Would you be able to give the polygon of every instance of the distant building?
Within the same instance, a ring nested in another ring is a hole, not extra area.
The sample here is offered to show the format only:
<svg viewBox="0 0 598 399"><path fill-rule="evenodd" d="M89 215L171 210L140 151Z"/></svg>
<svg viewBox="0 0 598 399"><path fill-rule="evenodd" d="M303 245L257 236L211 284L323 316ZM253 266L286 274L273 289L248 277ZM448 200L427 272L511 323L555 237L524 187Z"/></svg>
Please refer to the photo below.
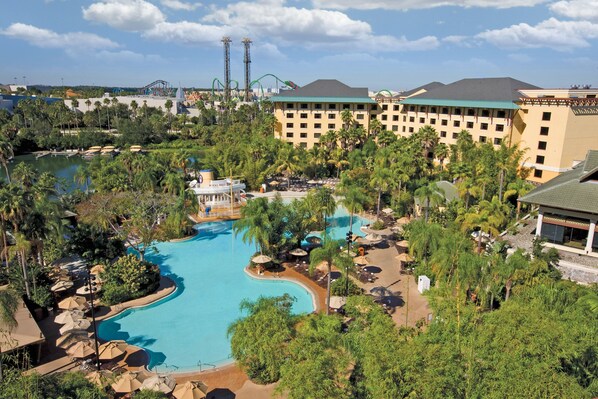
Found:
<svg viewBox="0 0 598 399"><path fill-rule="evenodd" d="M572 169L556 177L525 195L519 201L539 206L536 230L535 234L546 240L549 244L566 251L589 255L598 257L598 231L596 227L598 223L598 150L588 151L584 161Z"/></svg>
<svg viewBox="0 0 598 399"><path fill-rule="evenodd" d="M63 101L62 99L58 98L43 97L33 96L25 96L10 94L12 95L0 95L0 109L5 109L12 113L14 109L20 101L27 100L44 100L47 104L51 104L55 102Z"/></svg>

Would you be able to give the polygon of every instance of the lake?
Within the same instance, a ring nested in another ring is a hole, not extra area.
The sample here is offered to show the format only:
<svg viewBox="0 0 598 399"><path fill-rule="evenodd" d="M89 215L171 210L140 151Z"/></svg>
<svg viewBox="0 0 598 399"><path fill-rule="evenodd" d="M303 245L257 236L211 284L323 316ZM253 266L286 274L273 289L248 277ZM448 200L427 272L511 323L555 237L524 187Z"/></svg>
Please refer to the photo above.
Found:
<svg viewBox="0 0 598 399"><path fill-rule="evenodd" d="M84 189L74 182L73 178L79 166L87 163L84 159L77 155L69 158L65 156L56 156L48 155L37 160L33 154L29 154L27 155L21 155L14 157L13 161L8 166L9 172L12 176L12 172L15 166L21 162L27 163L34 167L39 173L48 172L52 174L63 181L64 187L67 192L70 192L78 188ZM4 169L0 166L0 176L5 179Z"/></svg>

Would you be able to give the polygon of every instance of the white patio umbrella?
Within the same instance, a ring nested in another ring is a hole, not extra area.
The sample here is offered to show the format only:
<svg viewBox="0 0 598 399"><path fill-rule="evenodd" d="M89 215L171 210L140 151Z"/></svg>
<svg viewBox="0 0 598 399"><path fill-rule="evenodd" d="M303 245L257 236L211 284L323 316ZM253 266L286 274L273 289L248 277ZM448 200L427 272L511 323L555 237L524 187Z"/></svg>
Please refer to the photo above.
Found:
<svg viewBox="0 0 598 399"><path fill-rule="evenodd" d="M61 335L72 330L84 330L88 329L91 325L91 322L87 319L81 319L74 322L65 324L64 326L59 329L59 331Z"/></svg>
<svg viewBox="0 0 598 399"><path fill-rule="evenodd" d="M251 261L254 263L259 264L263 264L271 262L272 260L271 258L265 255L259 255L251 259Z"/></svg>
<svg viewBox="0 0 598 399"><path fill-rule="evenodd" d="M77 309L69 311L65 311L61 313L55 317L54 321L59 324L67 324L84 318L85 317L83 312Z"/></svg>
<svg viewBox="0 0 598 399"><path fill-rule="evenodd" d="M294 256L301 257L306 256L308 255L307 251L306 251L301 248L297 248L289 252L289 254Z"/></svg>
<svg viewBox="0 0 598 399"><path fill-rule="evenodd" d="M176 385L176 381L171 377L167 375L155 375L144 380L141 386L140 390L149 390L162 392L168 394L173 391Z"/></svg>
<svg viewBox="0 0 598 399"><path fill-rule="evenodd" d="M72 281L68 280L60 280L54 284L50 289L53 292L60 292L65 291L72 287L73 287L74 283Z"/></svg>

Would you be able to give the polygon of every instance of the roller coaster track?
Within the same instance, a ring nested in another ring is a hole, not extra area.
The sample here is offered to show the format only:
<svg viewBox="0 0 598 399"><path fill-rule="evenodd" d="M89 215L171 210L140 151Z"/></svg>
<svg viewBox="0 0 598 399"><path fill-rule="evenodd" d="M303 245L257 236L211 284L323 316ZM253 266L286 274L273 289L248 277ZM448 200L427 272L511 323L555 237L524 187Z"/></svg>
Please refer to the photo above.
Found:
<svg viewBox="0 0 598 399"><path fill-rule="evenodd" d="M220 88L224 89L224 85L218 78L214 78L212 82L212 84L211 93L213 97L215 94L215 90L217 89L219 90ZM232 88L231 86L231 90L239 90L239 83L237 80L231 79L231 83L235 83L235 84Z"/></svg>
<svg viewBox="0 0 598 399"><path fill-rule="evenodd" d="M261 83L261 80L267 77L272 77L278 82L293 89L300 88L294 82L287 80L286 81L279 78L276 75L268 73L250 82L250 89L256 85L259 89L262 95L259 97L264 97L264 89ZM215 96L217 90L224 89L224 85L218 78L214 78L212 82L212 87L211 92L212 96ZM239 83L235 79L230 81L235 83L235 86L230 88L233 90L239 90ZM238 99L237 97L234 99Z"/></svg>
<svg viewBox="0 0 598 399"><path fill-rule="evenodd" d="M386 89L383 89L379 91L374 95L376 96L381 95L383 93L387 93L389 97L393 97L394 96L390 90Z"/></svg>
<svg viewBox="0 0 598 399"><path fill-rule="evenodd" d="M172 94L173 89L169 82L162 80L157 80L139 89L139 93L147 95L155 94L163 96L167 96Z"/></svg>

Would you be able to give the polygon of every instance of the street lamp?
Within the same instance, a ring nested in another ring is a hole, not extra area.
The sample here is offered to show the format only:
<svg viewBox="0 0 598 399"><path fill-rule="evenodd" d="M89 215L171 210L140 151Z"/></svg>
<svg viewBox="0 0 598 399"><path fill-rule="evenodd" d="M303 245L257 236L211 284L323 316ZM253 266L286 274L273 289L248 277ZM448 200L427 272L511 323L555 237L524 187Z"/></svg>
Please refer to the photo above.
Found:
<svg viewBox="0 0 598 399"><path fill-rule="evenodd" d="M351 244L354 240L352 238L353 234L351 230L349 230L346 235L347 249L347 254L350 259L350 252ZM349 294L349 279L348 274L349 270L349 262L347 262L346 265L346 273L345 277L346 281L345 280L346 295L348 298Z"/></svg>
<svg viewBox="0 0 598 399"><path fill-rule="evenodd" d="M87 272L87 276L85 280L85 284L87 284L86 291L89 291L90 295L91 312L93 328L94 332L94 337L96 357L96 366L98 371L100 370L99 347L97 336L98 336L95 316L94 301L94 293L97 289L96 276L91 273L90 267L88 267Z"/></svg>

